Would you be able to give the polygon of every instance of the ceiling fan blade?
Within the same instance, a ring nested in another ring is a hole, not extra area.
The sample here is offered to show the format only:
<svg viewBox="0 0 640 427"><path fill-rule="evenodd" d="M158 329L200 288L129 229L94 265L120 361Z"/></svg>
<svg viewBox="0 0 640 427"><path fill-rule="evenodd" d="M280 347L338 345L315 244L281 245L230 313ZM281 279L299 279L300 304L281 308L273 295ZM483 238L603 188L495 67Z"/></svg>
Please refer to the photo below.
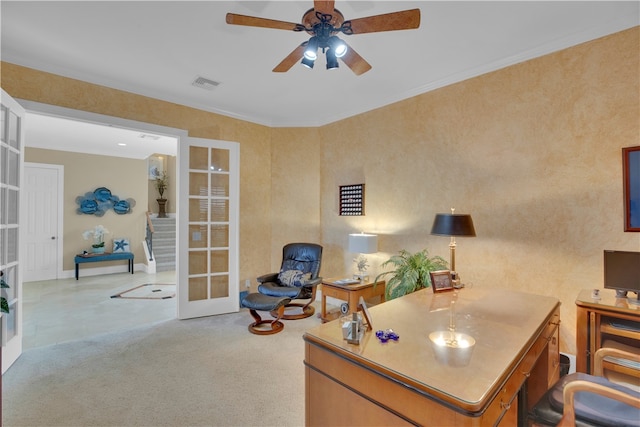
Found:
<svg viewBox="0 0 640 427"><path fill-rule="evenodd" d="M295 49L276 66L272 71L275 72L286 72L303 57L305 48L306 42L299 46Z"/></svg>
<svg viewBox="0 0 640 427"><path fill-rule="evenodd" d="M334 13L335 1L331 1L315 0L314 3L314 9L316 12L320 12L322 14L332 14Z"/></svg>
<svg viewBox="0 0 640 427"><path fill-rule="evenodd" d="M300 24L282 21L263 18L241 15L230 13L226 13L226 24L238 25L267 28L287 30L296 30Z"/></svg>
<svg viewBox="0 0 640 427"><path fill-rule="evenodd" d="M345 21L343 27L350 27L353 34L359 34L377 32L412 29L418 28L420 24L420 9L414 9L378 15ZM345 34L351 34L347 31L344 31Z"/></svg>
<svg viewBox="0 0 640 427"><path fill-rule="evenodd" d="M373 67L363 58L350 46L348 46L347 52L344 56L340 58L356 75L360 75L370 70ZM303 52L304 55L304 49Z"/></svg>

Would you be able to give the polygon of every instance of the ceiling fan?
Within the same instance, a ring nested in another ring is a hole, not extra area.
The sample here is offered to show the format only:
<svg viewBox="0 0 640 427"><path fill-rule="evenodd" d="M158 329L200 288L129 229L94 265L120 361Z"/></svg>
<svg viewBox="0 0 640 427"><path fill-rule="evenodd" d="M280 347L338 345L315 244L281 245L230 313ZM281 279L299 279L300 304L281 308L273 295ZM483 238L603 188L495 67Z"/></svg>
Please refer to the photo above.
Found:
<svg viewBox="0 0 640 427"><path fill-rule="evenodd" d="M345 20L343 15L339 10L334 8L335 1L324 1L314 0L314 7L305 12L300 23L294 23L231 13L227 13L225 21L229 24L287 30L298 32L304 31L312 36L309 40L304 42L295 49L274 68L272 72L286 72L297 62L302 59L301 63L307 67L312 68L317 57L318 48L326 55L328 69L338 68L338 57L357 75L361 75L373 67L341 39L336 36L340 33L349 35L419 28L420 22L420 9L414 9L349 20Z"/></svg>

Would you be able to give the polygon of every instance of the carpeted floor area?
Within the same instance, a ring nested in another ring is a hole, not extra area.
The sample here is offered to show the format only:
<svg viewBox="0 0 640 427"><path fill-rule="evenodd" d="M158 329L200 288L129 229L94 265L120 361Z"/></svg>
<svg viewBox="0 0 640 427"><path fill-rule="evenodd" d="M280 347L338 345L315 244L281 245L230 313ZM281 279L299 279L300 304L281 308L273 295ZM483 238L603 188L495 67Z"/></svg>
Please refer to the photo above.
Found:
<svg viewBox="0 0 640 427"><path fill-rule="evenodd" d="M284 332L268 336L257 336L249 333L246 328L252 320L247 310L243 309L238 313L188 320L171 320L128 331L101 335L93 338L28 349L3 377L3 422L6 427L21 426L304 426L304 348L302 336L305 330L320 324L317 317L285 322Z"/></svg>

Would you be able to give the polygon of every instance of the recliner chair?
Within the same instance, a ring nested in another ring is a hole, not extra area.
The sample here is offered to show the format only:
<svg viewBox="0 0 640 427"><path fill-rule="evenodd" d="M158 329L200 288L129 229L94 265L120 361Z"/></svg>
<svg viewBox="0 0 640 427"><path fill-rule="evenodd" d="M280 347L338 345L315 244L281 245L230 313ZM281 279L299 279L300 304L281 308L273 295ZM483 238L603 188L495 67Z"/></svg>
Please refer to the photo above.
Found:
<svg viewBox="0 0 640 427"><path fill-rule="evenodd" d="M322 246L312 243L291 243L283 246L283 254L280 272L266 274L256 278L259 283L258 292L262 294L277 297L287 297L293 300L310 300L306 303L298 302L291 302L285 306L285 313L281 318L287 320L295 320L310 317L315 313L315 308L311 305L315 300L317 287L323 280L319 277L322 255ZM276 317L277 313L271 312L272 316Z"/></svg>

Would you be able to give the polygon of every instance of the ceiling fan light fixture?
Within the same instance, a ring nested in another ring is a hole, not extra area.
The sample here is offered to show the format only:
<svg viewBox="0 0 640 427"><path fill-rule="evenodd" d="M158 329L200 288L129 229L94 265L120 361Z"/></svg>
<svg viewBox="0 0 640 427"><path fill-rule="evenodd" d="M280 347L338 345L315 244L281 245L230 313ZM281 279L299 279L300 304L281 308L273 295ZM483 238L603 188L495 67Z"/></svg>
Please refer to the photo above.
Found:
<svg viewBox="0 0 640 427"><path fill-rule="evenodd" d="M314 36L309 39L309 40L305 49L304 53L304 57L309 60L315 61L316 58L317 60L317 52L319 45L318 37Z"/></svg>
<svg viewBox="0 0 640 427"><path fill-rule="evenodd" d="M333 48L331 48L327 50L326 55L326 66L327 70L337 69L339 66L337 58L335 52Z"/></svg>
<svg viewBox="0 0 640 427"><path fill-rule="evenodd" d="M346 53L348 48L347 47L346 43L340 39L336 36L333 36L329 38L329 45L331 50L333 50L336 58L340 58L344 56Z"/></svg>
<svg viewBox="0 0 640 427"><path fill-rule="evenodd" d="M301 64L310 69L312 69L314 65L315 61L315 60L308 59L306 56L302 58Z"/></svg>

